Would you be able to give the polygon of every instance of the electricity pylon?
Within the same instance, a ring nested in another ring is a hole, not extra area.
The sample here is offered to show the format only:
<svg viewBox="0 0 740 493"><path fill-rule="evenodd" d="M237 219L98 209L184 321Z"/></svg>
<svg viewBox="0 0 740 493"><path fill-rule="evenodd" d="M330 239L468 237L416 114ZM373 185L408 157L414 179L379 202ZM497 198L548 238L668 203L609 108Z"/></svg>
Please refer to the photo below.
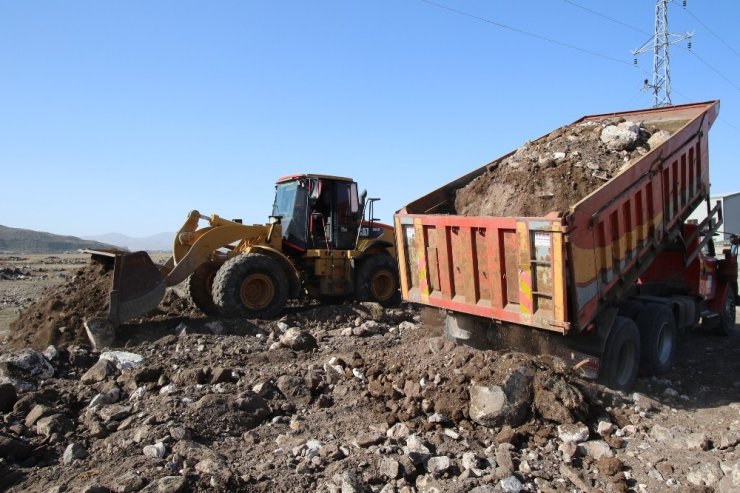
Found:
<svg viewBox="0 0 740 493"><path fill-rule="evenodd" d="M643 90L651 90L653 94L653 107L668 106L672 104L670 94L671 90L669 52L669 46L685 40L691 40L693 33L675 34L668 32L668 15L667 4L674 0L657 0L655 11L655 26L654 35L639 48L631 52L635 56L634 63L637 63L636 55L649 51L652 43L653 57L653 63L652 84L645 78ZM691 49L691 42L689 41L687 48Z"/></svg>

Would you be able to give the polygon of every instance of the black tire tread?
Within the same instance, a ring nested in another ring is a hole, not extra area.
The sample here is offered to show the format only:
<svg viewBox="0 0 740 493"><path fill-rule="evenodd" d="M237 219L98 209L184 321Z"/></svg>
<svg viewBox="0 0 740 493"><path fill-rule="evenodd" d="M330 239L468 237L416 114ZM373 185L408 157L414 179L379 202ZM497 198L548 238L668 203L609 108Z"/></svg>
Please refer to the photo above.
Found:
<svg viewBox="0 0 740 493"><path fill-rule="evenodd" d="M279 262L270 256L257 253L240 254L229 260L219 269L213 284L213 298L221 316L229 317L264 318L274 318L281 314L287 302L289 290L288 278ZM275 295L268 306L260 310L253 310L246 307L241 301L240 292L242 281L251 273L261 273L269 276L275 288Z"/></svg>
<svg viewBox="0 0 740 493"><path fill-rule="evenodd" d="M599 373L599 381L605 385L614 389L626 391L630 390L634 384L639 370L640 348L640 336L638 328L633 321L625 317L617 316L615 319L607 339L601 359L601 363ZM631 365L628 378L620 380L617 374L620 363L621 351L622 345L630 343L635 345L635 356L632 362L625 362Z"/></svg>
<svg viewBox="0 0 740 493"><path fill-rule="evenodd" d="M356 299L360 301L367 301L376 302L385 307L390 307L399 305L401 301L398 268L395 260L390 255L382 254L375 254L362 260L357 270L355 284ZM370 284L373 275L381 270L387 270L391 272L395 283L395 291L393 296L386 300L378 300L374 298Z"/></svg>
<svg viewBox="0 0 740 493"><path fill-rule="evenodd" d="M728 288L725 299L722 306L722 311L719 315L719 321L716 330L720 335L725 336L733 335L736 331L736 325L737 321L735 317L736 301L736 294L731 284ZM731 311L734 313L727 313L724 308L729 301L731 304Z"/></svg>
<svg viewBox="0 0 740 493"><path fill-rule="evenodd" d="M641 352L640 365L641 373L647 376L658 376L667 373L670 369L675 358L678 333L674 316L672 312L667 306L655 303L651 303L645 305L637 317L636 324L640 332L641 346ZM669 324L667 329L672 331L673 345L672 352L667 362L661 363L658 359L658 341L659 334L658 329L665 323Z"/></svg>
<svg viewBox="0 0 740 493"><path fill-rule="evenodd" d="M216 273L220 266L210 262L206 262L196 269L186 280L185 288L188 295L193 304L202 312L206 315L211 316L218 315L219 311L213 300L212 289L208 285L208 278Z"/></svg>

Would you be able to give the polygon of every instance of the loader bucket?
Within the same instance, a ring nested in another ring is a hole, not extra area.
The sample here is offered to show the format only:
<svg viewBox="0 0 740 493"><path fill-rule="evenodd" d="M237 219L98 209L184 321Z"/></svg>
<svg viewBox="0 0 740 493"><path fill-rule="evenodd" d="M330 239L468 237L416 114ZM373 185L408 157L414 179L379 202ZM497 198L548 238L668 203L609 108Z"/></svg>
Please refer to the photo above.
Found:
<svg viewBox="0 0 740 493"><path fill-rule="evenodd" d="M114 259L114 272L110 295L108 320L115 327L128 320L144 314L156 308L162 300L165 294L166 282L160 271L159 267L155 265L147 253L143 251L132 253L110 250L85 250L86 253L90 253L94 260L109 261Z"/></svg>

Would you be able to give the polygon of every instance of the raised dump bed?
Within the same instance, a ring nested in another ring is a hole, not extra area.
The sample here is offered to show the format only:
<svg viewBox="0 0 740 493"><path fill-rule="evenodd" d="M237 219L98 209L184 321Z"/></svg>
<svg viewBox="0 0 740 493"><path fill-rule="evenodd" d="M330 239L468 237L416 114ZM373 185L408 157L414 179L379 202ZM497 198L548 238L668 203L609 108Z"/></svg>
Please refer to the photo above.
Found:
<svg viewBox="0 0 740 493"><path fill-rule="evenodd" d="M497 321L514 323L563 334L598 333L605 340L627 296L634 296L636 283L660 254L680 240L684 246L680 270L698 259L700 250L712 236L699 237L704 228L717 225L719 211L714 209L702 228L684 228L685 219L709 196L708 131L718 114L718 100L671 107L587 116L525 145L404 206L395 216L402 294L405 300ZM698 279L676 292L690 296L699 295ZM659 276L652 272L650 285L660 284Z"/></svg>

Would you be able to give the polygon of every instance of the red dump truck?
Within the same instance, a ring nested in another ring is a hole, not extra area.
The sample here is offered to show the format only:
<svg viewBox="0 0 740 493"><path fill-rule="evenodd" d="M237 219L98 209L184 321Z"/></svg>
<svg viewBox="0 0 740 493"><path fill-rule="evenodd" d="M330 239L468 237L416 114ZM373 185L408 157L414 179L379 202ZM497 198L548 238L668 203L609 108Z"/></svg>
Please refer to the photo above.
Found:
<svg viewBox="0 0 740 493"><path fill-rule="evenodd" d="M658 375L668 371L674 359L678 331L700 323L728 331L734 330L738 272L735 249L715 256L713 238L722 220L721 207L709 204L708 132L719 112L719 101L583 117L562 129L604 125L603 121L636 121L654 131L664 129L667 137L630 159L591 193L564 208L535 217L460 215L453 206L457 193L513 158L516 150L404 206L394 217L403 300L439 308L447 312L447 334L460 340L518 333L519 342L543 335L582 372L616 389L629 389L639 373ZM687 220L698 206L707 206L707 218L700 222Z"/></svg>

